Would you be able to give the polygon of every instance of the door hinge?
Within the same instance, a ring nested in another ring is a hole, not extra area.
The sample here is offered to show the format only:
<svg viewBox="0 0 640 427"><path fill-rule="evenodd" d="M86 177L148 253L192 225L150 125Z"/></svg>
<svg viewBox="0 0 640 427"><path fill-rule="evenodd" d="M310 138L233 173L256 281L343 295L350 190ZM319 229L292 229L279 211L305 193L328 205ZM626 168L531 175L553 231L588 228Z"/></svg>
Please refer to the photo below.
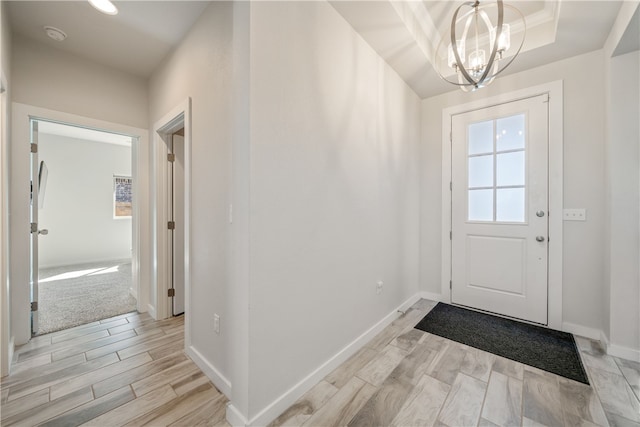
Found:
<svg viewBox="0 0 640 427"><path fill-rule="evenodd" d="M38 227L37 223L31 223L30 225L30 229L31 233L36 233L38 231Z"/></svg>
<svg viewBox="0 0 640 427"><path fill-rule="evenodd" d="M39 311L38 310L38 302L36 301L32 302L31 303L31 312Z"/></svg>
<svg viewBox="0 0 640 427"><path fill-rule="evenodd" d="M452 133L450 130L450 141L452 144Z"/></svg>
<svg viewBox="0 0 640 427"><path fill-rule="evenodd" d="M174 162L175 160L175 154L173 153L169 153L167 156L167 160L170 162Z"/></svg>
<svg viewBox="0 0 640 427"><path fill-rule="evenodd" d="M169 221L168 224L168 229L170 230L174 230L175 228L175 222L173 221Z"/></svg>
<svg viewBox="0 0 640 427"><path fill-rule="evenodd" d="M452 231L450 231L450 240L452 240Z"/></svg>
<svg viewBox="0 0 640 427"><path fill-rule="evenodd" d="M35 143L31 143L30 145L30 149L31 153L37 153L38 151L38 145Z"/></svg>
<svg viewBox="0 0 640 427"><path fill-rule="evenodd" d="M174 288L170 288L169 290L168 288L168 297L174 297L175 295L175 290Z"/></svg>
<svg viewBox="0 0 640 427"><path fill-rule="evenodd" d="M452 191L452 182L450 182L450 191Z"/></svg>
<svg viewBox="0 0 640 427"><path fill-rule="evenodd" d="M450 279L450 291L452 288L452 282Z"/></svg>

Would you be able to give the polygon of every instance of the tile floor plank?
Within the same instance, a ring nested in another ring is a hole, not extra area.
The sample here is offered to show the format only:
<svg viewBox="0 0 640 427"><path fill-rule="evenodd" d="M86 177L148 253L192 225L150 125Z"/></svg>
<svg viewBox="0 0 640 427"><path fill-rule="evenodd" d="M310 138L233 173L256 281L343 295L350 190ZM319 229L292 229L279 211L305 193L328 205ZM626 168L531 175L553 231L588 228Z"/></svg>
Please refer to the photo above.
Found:
<svg viewBox="0 0 640 427"><path fill-rule="evenodd" d="M78 364L85 363L86 361L84 354L79 354L75 356L45 365L41 365L30 369L22 370L15 374L12 374L2 379L2 385L3 389L21 383L29 381L36 377L46 376L53 373Z"/></svg>
<svg viewBox="0 0 640 427"><path fill-rule="evenodd" d="M227 399L222 395L220 395L201 406L197 409L179 419L169 426L174 427L212 426L229 426L225 419L225 411L226 407L224 403Z"/></svg>
<svg viewBox="0 0 640 427"><path fill-rule="evenodd" d="M199 368L190 360L185 360L153 375L148 376L131 384L136 396L140 397L159 387L166 385L169 385L173 382L183 377L199 371Z"/></svg>
<svg viewBox="0 0 640 427"><path fill-rule="evenodd" d="M623 376L592 368L590 370L595 388L602 403L603 408L605 412L620 416L637 423L640 423L640 404L633 391Z"/></svg>
<svg viewBox="0 0 640 427"><path fill-rule="evenodd" d="M375 387L357 377L352 377L350 381L343 387L331 398L302 425L307 426L344 426L348 424L354 416L376 391Z"/></svg>
<svg viewBox="0 0 640 427"><path fill-rule="evenodd" d="M444 403L438 419L445 424L451 426L466 426L477 425L481 412L487 384L465 374L459 373L452 385L448 396Z"/></svg>
<svg viewBox="0 0 640 427"><path fill-rule="evenodd" d="M164 336L163 331L159 329L156 329L140 335L134 335L123 340L117 340L117 341L85 352L87 359L90 360L110 353L114 353L132 346L151 340L160 336ZM108 338L113 340L113 336Z"/></svg>
<svg viewBox="0 0 640 427"><path fill-rule="evenodd" d="M550 426L558 426L563 424L563 414L561 402L561 394L557 380L553 381L547 377L540 375L527 369L524 373L523 402L523 416L536 422Z"/></svg>
<svg viewBox="0 0 640 427"><path fill-rule="evenodd" d="M183 354L176 354L156 361L152 361L133 368L129 370L118 373L98 381L94 382L93 386L94 396L100 397L138 381L159 373L179 363L184 362L188 358Z"/></svg>
<svg viewBox="0 0 640 427"><path fill-rule="evenodd" d="M97 349L129 338L135 337L136 335L134 331L126 331L116 335L110 335L96 340L83 343L82 344L54 351L51 355L53 361L65 359L79 354L83 354L91 350Z"/></svg>
<svg viewBox="0 0 640 427"><path fill-rule="evenodd" d="M523 385L522 381L516 379L497 372L491 372L482 413L482 418L501 426L513 426L521 424L522 400Z"/></svg>
<svg viewBox="0 0 640 427"><path fill-rule="evenodd" d="M392 421L390 425L397 426L422 426L433 425L436 421L441 408L445 401L451 386L425 374L414 388L397 415Z"/></svg>
<svg viewBox="0 0 640 427"><path fill-rule="evenodd" d="M120 361L115 353L111 353L100 358L83 363L71 366L61 370L45 375L39 376L11 387L8 400L10 401L29 394L41 389L49 387L58 383L63 382L75 377L102 367L113 364Z"/></svg>
<svg viewBox="0 0 640 427"><path fill-rule="evenodd" d="M578 416L581 420L603 426L607 425L607 419L599 399L593 387L564 378L560 378L559 382L563 412ZM565 420L568 418L565 415Z"/></svg>
<svg viewBox="0 0 640 427"><path fill-rule="evenodd" d="M3 422L3 426L18 424L22 426L32 426L40 424L49 420L61 414L79 406L92 400L93 396L90 387L87 387L65 396L60 399L54 400L27 411L21 413L9 418Z"/></svg>
<svg viewBox="0 0 640 427"><path fill-rule="evenodd" d="M219 392L209 384L204 384L196 388L181 396L178 396L164 405L158 407L153 410L130 421L125 426L129 427L146 425L151 426L166 426L177 421L187 414L219 396Z"/></svg>
<svg viewBox="0 0 640 427"><path fill-rule="evenodd" d="M469 348L460 368L461 372L485 382L489 382L489 377L491 373L496 356L492 354L479 349Z"/></svg>
<svg viewBox="0 0 640 427"><path fill-rule="evenodd" d="M333 385L328 382L323 380L302 396L295 404L290 407L270 424L271 426L290 425L290 426L301 425L306 421L323 405L332 397L337 393L338 389Z"/></svg>
<svg viewBox="0 0 640 427"><path fill-rule="evenodd" d="M99 398L92 400L46 422L42 426L51 427L64 427L81 425L136 398L131 388L127 386Z"/></svg>
<svg viewBox="0 0 640 427"><path fill-rule="evenodd" d="M122 373L127 373L127 371L152 361L151 357L148 354L144 353L129 359L123 360L75 377L66 381L55 384L50 387L50 395L52 400L56 399L86 386L89 386L101 381Z"/></svg>
<svg viewBox="0 0 640 427"><path fill-rule="evenodd" d="M5 419L13 417L22 412L27 412L34 408L49 402L49 389L45 388L36 392L14 400L2 406L2 410L0 414L0 418L4 424Z"/></svg>
<svg viewBox="0 0 640 427"><path fill-rule="evenodd" d="M376 351L365 346L358 351L345 362L328 375L326 376L325 380L331 384L338 388L342 388L349 380L353 376L360 370L374 359L379 353Z"/></svg>
<svg viewBox="0 0 640 427"><path fill-rule="evenodd" d="M139 414L145 414L158 408L176 398L177 396L173 390L168 384L149 393L132 400L82 424L84 426L94 426L98 427L111 426L120 426L126 424L141 415Z"/></svg>
<svg viewBox="0 0 640 427"><path fill-rule="evenodd" d="M388 346L375 358L359 371L358 371L357 376L361 379L375 386L379 386L396 367L407 354L407 352L396 347L392 346Z"/></svg>

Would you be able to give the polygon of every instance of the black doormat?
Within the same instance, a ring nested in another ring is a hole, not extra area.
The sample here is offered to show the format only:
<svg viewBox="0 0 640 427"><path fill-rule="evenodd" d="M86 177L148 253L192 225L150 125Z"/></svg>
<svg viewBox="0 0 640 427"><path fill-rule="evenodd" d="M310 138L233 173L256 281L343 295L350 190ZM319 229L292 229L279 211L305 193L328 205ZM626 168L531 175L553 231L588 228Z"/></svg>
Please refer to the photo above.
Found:
<svg viewBox="0 0 640 427"><path fill-rule="evenodd" d="M574 339L571 334L469 310L447 304L439 303L415 326L418 329L525 364L589 385Z"/></svg>

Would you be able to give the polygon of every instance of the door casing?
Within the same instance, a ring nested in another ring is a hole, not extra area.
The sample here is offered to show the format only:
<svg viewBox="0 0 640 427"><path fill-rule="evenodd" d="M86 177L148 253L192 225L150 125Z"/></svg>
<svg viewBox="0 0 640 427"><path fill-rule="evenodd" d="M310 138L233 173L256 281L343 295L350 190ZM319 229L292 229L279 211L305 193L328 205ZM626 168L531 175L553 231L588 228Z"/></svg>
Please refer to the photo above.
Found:
<svg viewBox="0 0 640 427"><path fill-rule="evenodd" d="M172 312L172 299L168 295L168 291L171 286L171 271L168 265L170 260L168 221L169 221L168 178L167 156L169 152L167 142L173 133L184 127L184 268L185 308L185 348L189 348L191 344L190 309L190 240L191 173L191 99L187 98L154 124L153 133L153 180L153 216L155 260L154 264L152 301L149 307L150 314L157 320L169 318Z"/></svg>
<svg viewBox="0 0 640 427"><path fill-rule="evenodd" d="M11 257L11 296L10 309L11 323L10 340L14 340L16 345L24 344L31 338L30 327L30 294L28 286L18 286L17 283L29 283L29 192L24 189L30 178L29 122L31 118L64 123L131 136L133 140L132 149L132 176L134 180L134 192L142 196L134 200L134 217L132 223L132 239L133 253L132 266L134 287L138 287L136 294L139 311L144 312L147 306L149 254L141 250L141 246L149 240L149 230L137 219L148 214L148 205L145 191L139 187L140 177L148 171L147 152L148 130L85 117L14 102L12 106L12 116L11 177L10 224L11 238L9 242Z"/></svg>
<svg viewBox="0 0 640 427"><path fill-rule="evenodd" d="M451 181L452 152L451 147L451 124L453 115L494 106L543 94L549 94L549 240L548 244L549 256L548 279L548 328L562 330L562 268L563 224L562 220L563 200L563 84L561 80L552 82L444 109L442 115L442 202L441 245L442 253L441 276L441 294L443 302L451 303L451 289L452 247L450 238L452 206Z"/></svg>

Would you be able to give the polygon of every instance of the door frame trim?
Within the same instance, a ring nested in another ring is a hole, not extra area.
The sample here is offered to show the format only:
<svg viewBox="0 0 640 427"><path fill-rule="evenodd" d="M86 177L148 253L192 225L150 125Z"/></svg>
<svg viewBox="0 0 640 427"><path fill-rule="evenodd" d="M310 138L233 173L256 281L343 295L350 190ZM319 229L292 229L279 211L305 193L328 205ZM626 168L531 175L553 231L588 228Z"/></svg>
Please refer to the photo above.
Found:
<svg viewBox="0 0 640 427"><path fill-rule="evenodd" d="M153 131L152 156L153 170L152 175L155 181L152 185L153 191L152 212L154 235L154 241L153 286L154 290L149 309L155 320L165 319L171 316L171 298L166 295L170 287L169 266L169 239L167 227L168 215L168 176L167 157L168 151L167 140L171 135L184 126L184 229L184 243L185 327L185 348L189 348L191 344L190 305L190 261L191 209L191 147L192 140L191 117L191 98L187 98L175 107L154 124Z"/></svg>
<svg viewBox="0 0 640 427"><path fill-rule="evenodd" d="M147 168L148 130L131 126L25 104L14 102L11 105L12 116L11 121L11 143L10 200L10 280L11 284L28 283L29 260L29 235L23 231L28 229L29 217L28 192L23 191L24 183L29 181L30 151L28 141L30 118L63 123L131 136L134 141L132 145L132 176L134 180L134 191L141 196L134 202L134 217L132 223L132 235L133 256L132 260L133 286L137 288L137 309L141 312L146 311L148 290L147 270L150 260L142 247L149 238L148 230L138 219L146 214L148 207L146 196L146 189L140 182ZM30 326L30 297L27 286L11 286L10 316L11 322L10 339L15 339L15 345L22 345L31 339Z"/></svg>
<svg viewBox="0 0 640 427"><path fill-rule="evenodd" d="M441 268L441 295L444 302L451 303L450 281L452 274L452 245L450 240L452 205L452 197L450 188L452 152L450 139L452 116L544 94L549 94L549 197L548 288L548 328L562 330L562 281L563 259L563 125L563 80L543 84L463 104L442 109L442 189L441 246L442 261Z"/></svg>

